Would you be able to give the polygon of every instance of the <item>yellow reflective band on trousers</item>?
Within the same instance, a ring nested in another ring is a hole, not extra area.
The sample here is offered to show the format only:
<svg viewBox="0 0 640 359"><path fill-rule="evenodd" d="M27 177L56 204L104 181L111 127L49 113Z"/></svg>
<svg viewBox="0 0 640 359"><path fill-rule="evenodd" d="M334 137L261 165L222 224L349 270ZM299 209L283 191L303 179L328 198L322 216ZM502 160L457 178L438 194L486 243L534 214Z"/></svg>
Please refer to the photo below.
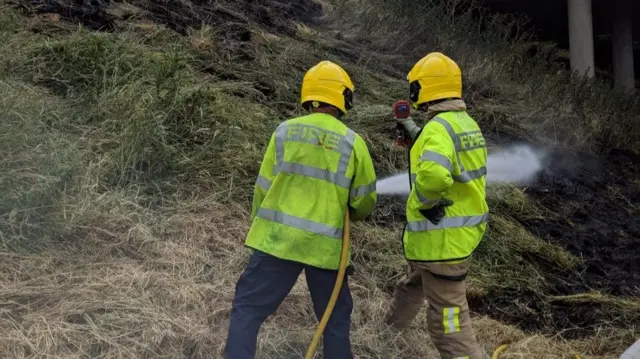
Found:
<svg viewBox="0 0 640 359"><path fill-rule="evenodd" d="M281 123L273 134L256 181L255 191L264 197L257 205L254 198L254 218L245 244L249 247L268 253L282 259L290 260L326 269L338 269L342 244L343 221L348 202L358 203L366 198L364 208L355 208L367 214L373 209L376 197L376 177L365 143L357 134L337 119L326 114L318 113L289 120ZM360 165L359 172L357 156L366 156L369 166Z"/></svg>
<svg viewBox="0 0 640 359"><path fill-rule="evenodd" d="M471 255L484 235L489 217L488 208L485 197L487 152L484 138L476 122L465 112L443 112L426 123L410 150L410 170L411 192L407 201L406 212L407 222L403 236L405 257L409 260L427 262L442 262L463 260ZM425 218L419 210L434 207L443 197L455 203L446 208L444 218L436 225Z"/></svg>
<svg viewBox="0 0 640 359"><path fill-rule="evenodd" d="M444 334L451 334L455 333L460 332L460 328L459 317L460 307L454 307L450 308L443 308L443 318Z"/></svg>

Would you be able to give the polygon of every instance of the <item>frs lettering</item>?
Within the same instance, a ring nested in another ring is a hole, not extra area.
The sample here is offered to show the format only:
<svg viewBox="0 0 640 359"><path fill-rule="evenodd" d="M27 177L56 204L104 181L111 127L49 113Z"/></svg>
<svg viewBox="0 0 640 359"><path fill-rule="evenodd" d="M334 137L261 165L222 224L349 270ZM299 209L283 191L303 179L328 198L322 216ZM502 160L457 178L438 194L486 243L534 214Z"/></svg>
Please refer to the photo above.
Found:
<svg viewBox="0 0 640 359"><path fill-rule="evenodd" d="M482 148L486 146L485 140L481 132L470 132L468 133L463 133L458 136L460 141L461 150L469 150L477 148Z"/></svg>

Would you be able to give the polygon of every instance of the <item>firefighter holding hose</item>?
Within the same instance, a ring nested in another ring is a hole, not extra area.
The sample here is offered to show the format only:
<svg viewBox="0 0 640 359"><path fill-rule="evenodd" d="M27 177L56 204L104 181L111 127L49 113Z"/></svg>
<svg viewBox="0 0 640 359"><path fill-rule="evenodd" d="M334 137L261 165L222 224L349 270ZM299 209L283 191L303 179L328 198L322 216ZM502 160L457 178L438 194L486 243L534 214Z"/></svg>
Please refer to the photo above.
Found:
<svg viewBox="0 0 640 359"><path fill-rule="evenodd" d="M480 359L486 356L478 346L472 326L466 296L465 280L469 266L468 261L485 233L488 217L488 207L485 197L487 151L483 135L478 125L469 115L462 97L462 81L461 70L453 60L441 53L435 52L427 55L416 63L408 75L412 107L426 114L427 122L423 128L419 128L404 109L409 103L401 100L395 104L396 119L408 136L410 176L411 191L406 206L406 224L403 234L404 254L409 263L408 277L397 285L386 319L387 324L400 328L407 326L415 317L426 299L428 300L428 329L433 342L443 359Z"/></svg>
<svg viewBox="0 0 640 359"><path fill-rule="evenodd" d="M252 223L244 244L254 251L237 284L232 306L230 326L224 353L224 359L254 359L258 332L265 319L275 312L295 284L300 273L304 270L315 313L320 321L328 305L335 305L324 330L324 358L339 359L352 359L349 332L353 303L346 277L339 291L329 304L338 274L344 267L339 266L343 252L343 232L348 233L344 222L345 214L355 222L371 214L377 202L376 177L371 156L363 139L340 120L352 108L354 85L344 69L331 61L322 61L307 71L302 82L301 104L310 114L282 122L272 135L266 150L255 186L252 211Z"/></svg>

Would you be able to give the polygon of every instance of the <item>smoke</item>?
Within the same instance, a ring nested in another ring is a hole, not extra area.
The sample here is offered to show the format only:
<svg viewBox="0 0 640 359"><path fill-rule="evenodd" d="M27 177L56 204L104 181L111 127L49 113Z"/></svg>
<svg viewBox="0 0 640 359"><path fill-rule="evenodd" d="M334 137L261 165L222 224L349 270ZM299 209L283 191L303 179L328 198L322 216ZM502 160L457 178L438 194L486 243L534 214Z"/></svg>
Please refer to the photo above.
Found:
<svg viewBox="0 0 640 359"><path fill-rule="evenodd" d="M531 183L539 172L543 169L543 165L546 155L546 151L542 150L537 150L528 145L516 145L502 149L489 155L487 159L487 184L514 184L521 185ZM407 196L410 192L408 171L404 171L382 179L377 182L377 191L379 195L390 195Z"/></svg>

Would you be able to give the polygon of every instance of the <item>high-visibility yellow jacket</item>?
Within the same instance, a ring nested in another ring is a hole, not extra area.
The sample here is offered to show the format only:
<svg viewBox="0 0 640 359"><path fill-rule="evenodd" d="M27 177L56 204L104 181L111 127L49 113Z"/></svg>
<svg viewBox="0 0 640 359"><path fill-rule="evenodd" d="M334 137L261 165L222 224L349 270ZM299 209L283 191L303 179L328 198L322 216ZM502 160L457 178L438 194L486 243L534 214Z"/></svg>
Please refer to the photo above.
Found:
<svg viewBox="0 0 640 359"><path fill-rule="evenodd" d="M362 138L333 116L321 112L288 120L280 124L272 135L264 156L255 186L252 214L252 223L246 239L246 246L268 253L276 257L330 270L338 269L340 258L345 211L350 207L350 219L357 221L371 214L377 201L375 169L366 144Z"/></svg>
<svg viewBox="0 0 640 359"><path fill-rule="evenodd" d="M429 121L422 129L410 150L410 173L411 189L406 208L407 223L403 235L404 253L408 260L422 262L454 262L468 258L480 242L486 230L488 215L488 207L485 196L487 152L485 140L476 122L464 111L451 111L441 113ZM421 214L419 210L431 208L444 198L454 201L454 205L445 208L445 216L436 226Z"/></svg>

